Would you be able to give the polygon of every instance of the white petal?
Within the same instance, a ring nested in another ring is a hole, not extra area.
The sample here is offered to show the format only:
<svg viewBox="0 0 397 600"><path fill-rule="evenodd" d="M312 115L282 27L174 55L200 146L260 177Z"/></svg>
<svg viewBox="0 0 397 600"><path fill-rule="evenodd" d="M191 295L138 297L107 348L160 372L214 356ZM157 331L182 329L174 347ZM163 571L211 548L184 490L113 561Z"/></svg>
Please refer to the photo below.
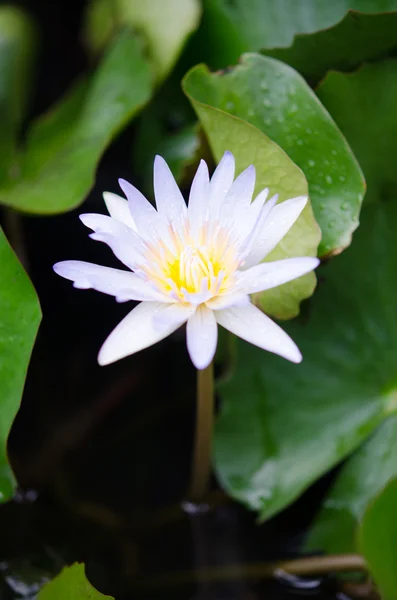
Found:
<svg viewBox="0 0 397 600"><path fill-rule="evenodd" d="M219 208L223 201L233 182L235 169L235 163L234 158L231 152L226 151L213 174L210 183L210 198L209 200L211 208L211 216L218 214Z"/></svg>
<svg viewBox="0 0 397 600"><path fill-rule="evenodd" d="M213 297L205 303L210 310L218 310L231 307L232 306L245 306L251 302L249 295L244 293L239 292L236 292Z"/></svg>
<svg viewBox="0 0 397 600"><path fill-rule="evenodd" d="M192 232L195 237L198 235L209 205L209 178L208 167L204 160L202 159L192 182L189 198L188 211L189 220L192 228Z"/></svg>
<svg viewBox="0 0 397 600"><path fill-rule="evenodd" d="M157 209L160 214L166 217L173 226L176 231L180 231L185 220L187 212L187 206L173 175L164 159L157 155L154 162L154 191Z"/></svg>
<svg viewBox="0 0 397 600"><path fill-rule="evenodd" d="M211 362L215 354L217 343L217 324L213 312L204 305L200 305L194 313L189 319L187 323L187 346L190 357L194 365L198 369L205 369Z"/></svg>
<svg viewBox="0 0 397 600"><path fill-rule="evenodd" d="M272 197L266 202L264 204L260 210L255 212L255 220L250 223L250 227L248 230L245 226L245 237L242 237L239 253L242 260L243 258L242 269L247 267L247 259L250 255L258 234L262 229L269 215L273 209L278 199L278 194Z"/></svg>
<svg viewBox="0 0 397 600"><path fill-rule="evenodd" d="M94 240L104 242L110 247L117 258L132 270L136 268L138 263L142 262L146 249L144 243L137 233L129 227L117 220L103 215L93 213L80 215L81 222L95 232L89 236Z"/></svg>
<svg viewBox="0 0 397 600"><path fill-rule="evenodd" d="M270 190L267 188L260 192L253 202L247 206L244 206L243 210L239 212L233 226L236 236L237 241L240 243L247 239L247 235L251 234L266 201Z"/></svg>
<svg viewBox="0 0 397 600"><path fill-rule="evenodd" d="M275 206L266 220L263 226L256 236L249 254L246 259L245 267L249 267L262 261L265 256L270 253L283 238L295 222L306 205L308 200L307 196L301 196L280 203Z"/></svg>
<svg viewBox="0 0 397 600"><path fill-rule="evenodd" d="M238 273L237 285L244 293L250 294L273 288L299 277L315 269L320 263L319 259L314 257L298 257L266 263L262 263L242 272Z"/></svg>
<svg viewBox="0 0 397 600"><path fill-rule="evenodd" d="M106 365L137 352L154 344L168 336L185 323L191 314L191 310L187 310L186 305L168 305L157 302L142 302L127 315L112 332L104 343L98 355L98 361L100 365ZM171 306L173 308L172 317L168 326L156 327L155 322L155 318L159 318L162 313L166 313ZM175 310L175 306L179 306L179 321L176 317Z"/></svg>
<svg viewBox="0 0 397 600"><path fill-rule="evenodd" d="M120 186L128 199L129 209L136 224L137 229L140 235L146 239L154 240L158 238L169 243L169 233L167 229L167 223L140 191L124 179L119 179Z"/></svg>
<svg viewBox="0 0 397 600"><path fill-rule="evenodd" d="M103 197L108 211L111 217L120 221L131 228L136 231L136 226L133 219L129 209L128 203L125 199L118 195L110 192L104 192Z"/></svg>
<svg viewBox="0 0 397 600"><path fill-rule="evenodd" d="M111 268L82 261L78 261L70 260L57 263L53 266L54 271L59 275L74 282L74 287L81 289L94 289L100 292L115 296L117 300L121 302L131 300L144 301L142 300L153 300L169 302L173 301L159 292L148 282L131 272Z"/></svg>
<svg viewBox="0 0 397 600"><path fill-rule="evenodd" d="M223 327L245 340L263 349L281 356L293 362L298 363L302 360L301 353L291 338L277 325L256 307L251 304L245 307L235 307L217 311L214 313L217 321Z"/></svg>
<svg viewBox="0 0 397 600"><path fill-rule="evenodd" d="M255 186L256 173L254 165L251 165L240 174L233 183L227 193L221 209L231 210L236 209L240 212L242 212L248 208L251 202Z"/></svg>

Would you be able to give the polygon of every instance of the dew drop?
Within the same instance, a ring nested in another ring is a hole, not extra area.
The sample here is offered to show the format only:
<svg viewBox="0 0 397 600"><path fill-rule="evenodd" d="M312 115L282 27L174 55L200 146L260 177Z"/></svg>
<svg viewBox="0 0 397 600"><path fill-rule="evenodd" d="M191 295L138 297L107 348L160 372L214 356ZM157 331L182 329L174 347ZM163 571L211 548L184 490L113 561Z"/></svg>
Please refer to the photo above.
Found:
<svg viewBox="0 0 397 600"><path fill-rule="evenodd" d="M342 175L340 176L339 177L339 181L344 182L346 181L346 177Z"/></svg>
<svg viewBox="0 0 397 600"><path fill-rule="evenodd" d="M303 140L299 139L297 141L297 145L302 146L303 144Z"/></svg>
<svg viewBox="0 0 397 600"><path fill-rule="evenodd" d="M312 129L310 128L306 128L306 133L308 134L312 134Z"/></svg>
<svg viewBox="0 0 397 600"><path fill-rule="evenodd" d="M268 107L272 106L272 101L267 98L266 97L263 101L264 106Z"/></svg>
<svg viewBox="0 0 397 600"><path fill-rule="evenodd" d="M251 108L249 109L248 109L247 113L249 114L247 115L251 117L255 115L255 111Z"/></svg>
<svg viewBox="0 0 397 600"><path fill-rule="evenodd" d="M347 204L346 202L341 205L341 208L343 211L347 211L349 208L348 202Z"/></svg>
<svg viewBox="0 0 397 600"><path fill-rule="evenodd" d="M264 81L263 80L260 84L260 89L264 90L264 91L269 89L268 84Z"/></svg>
<svg viewBox="0 0 397 600"><path fill-rule="evenodd" d="M315 166L315 161L311 159L308 161L308 166L313 167Z"/></svg>
<svg viewBox="0 0 397 600"><path fill-rule="evenodd" d="M328 184L331 185L333 182L333 180L331 176L330 175L326 175L325 179Z"/></svg>
<svg viewBox="0 0 397 600"><path fill-rule="evenodd" d="M269 118L265 118L264 121L266 125L270 125L272 124L272 120Z"/></svg>
<svg viewBox="0 0 397 600"><path fill-rule="evenodd" d="M337 151L334 149L331 151L332 155L337 156Z"/></svg>

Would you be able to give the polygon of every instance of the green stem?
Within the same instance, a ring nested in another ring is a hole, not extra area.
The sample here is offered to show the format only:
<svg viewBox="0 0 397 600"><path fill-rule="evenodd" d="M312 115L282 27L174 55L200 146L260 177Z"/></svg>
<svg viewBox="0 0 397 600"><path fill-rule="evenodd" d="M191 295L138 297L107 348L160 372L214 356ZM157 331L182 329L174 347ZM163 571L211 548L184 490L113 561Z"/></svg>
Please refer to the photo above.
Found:
<svg viewBox="0 0 397 600"><path fill-rule="evenodd" d="M211 471L211 461L214 405L214 385L213 362L205 369L197 371L197 385L196 430L195 443L193 456L192 473L190 487L188 493L188 499L194 502L198 502L202 501L208 491L208 487Z"/></svg>
<svg viewBox="0 0 397 600"><path fill-rule="evenodd" d="M300 576L310 576L338 572L367 572L367 566L364 558L357 554L339 554L341 555L313 556L272 563L262 563L243 565L232 565L202 569L177 573L169 573L150 577L150 579L142 582L143 587L158 588L171 587L198 582L218 582L235 580L266 579L271 578L283 573Z"/></svg>

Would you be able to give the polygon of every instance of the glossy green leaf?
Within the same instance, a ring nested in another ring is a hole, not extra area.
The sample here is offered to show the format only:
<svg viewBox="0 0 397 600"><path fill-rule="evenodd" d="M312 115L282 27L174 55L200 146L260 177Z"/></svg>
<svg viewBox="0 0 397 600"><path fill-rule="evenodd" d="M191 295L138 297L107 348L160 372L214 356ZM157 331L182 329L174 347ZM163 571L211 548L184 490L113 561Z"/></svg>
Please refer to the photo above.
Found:
<svg viewBox="0 0 397 600"><path fill-rule="evenodd" d="M397 201L379 205L368 205L363 209L362 222L351 248L318 271L321 282L302 319L282 325L299 346L303 355L303 362L296 366L240 341L236 373L219 388L222 398L221 411L216 430L215 454L219 480L230 494L259 512L260 518L265 519L282 509L299 496L310 484L357 448L396 407L395 392L397 388L397 322L395 308L397 293L397 239L396 235Z"/></svg>
<svg viewBox="0 0 397 600"><path fill-rule="evenodd" d="M19 407L30 356L41 316L39 303L33 287L17 258L10 247L1 229L0 230L0 371L0 502L8 499L13 493L15 482L7 457L7 439L12 424Z"/></svg>
<svg viewBox="0 0 397 600"><path fill-rule="evenodd" d="M370 572L380 589L382 600L397 600L397 571L396 567L397 547L397 521L396 517L397 495L397 479L393 479L385 488L368 508L365 514L362 527L359 536L359 547L368 563Z"/></svg>
<svg viewBox="0 0 397 600"><path fill-rule="evenodd" d="M234 63L243 52L257 51L268 48L290 47L296 34L308 34L331 27L340 21L349 10L367 13L389 12L397 9L397 0L335 0L328 2L320 0L243 0L204 0L204 17L200 35L204 48L205 58L213 68L221 68Z"/></svg>
<svg viewBox="0 0 397 600"><path fill-rule="evenodd" d="M331 72L318 88L317 93L320 99L328 109L346 137L357 157L366 177L368 187L366 202L394 197L397 183L397 172L395 166L395 143L397 132L396 106L397 102L397 60L389 60L380 63L368 64L352 74L346 74Z"/></svg>
<svg viewBox="0 0 397 600"><path fill-rule="evenodd" d="M354 12L349 12L344 19L330 28L310 34L305 34L296 36L291 47L264 51L267 55L276 58L292 66L313 83L322 79L328 70L333 69L340 71L350 71L357 67L364 62L381 57L397 49L397 13L365 14Z"/></svg>
<svg viewBox="0 0 397 600"><path fill-rule="evenodd" d="M185 87L197 101L216 107L247 121L260 129L282 148L306 175L314 213L322 231L322 239L319 250L321 256L340 251L350 243L352 232L356 229L364 191L364 181L359 167L346 142L330 116L318 101L315 95L300 75L290 67L276 60L256 54L242 56L239 64L224 73L211 73L203 66L196 67L187 75Z"/></svg>
<svg viewBox="0 0 397 600"><path fill-rule="evenodd" d="M307 194L307 182L302 172L275 143L256 127L245 121L219 109L213 95L209 98L204 98L206 89L210 91L209 87L205 88L200 75L208 73L203 66L194 69L188 73L183 83L184 89L197 113L207 137L215 159L218 162L225 151L229 150L235 155L238 173L250 164L255 164L257 175L256 193L268 186L272 195L278 193L281 201L297 196ZM256 302L268 313L284 318L290 318L298 314L300 301L313 293L315 282L315 275L311 273L279 287L256 295ZM320 236L317 224L313 216L311 206L307 205L302 214L283 240L268 256L266 260L274 260L293 256L316 255Z"/></svg>
<svg viewBox="0 0 397 600"><path fill-rule="evenodd" d="M308 548L334 553L357 552L356 536L357 528L361 522L367 505L391 479L397 476L397 416L393 415L380 426L375 433L345 464L338 475L334 484L324 500L322 508L316 519L307 543Z"/></svg>
<svg viewBox="0 0 397 600"><path fill-rule="evenodd" d="M145 52L156 74L157 78L161 80L170 72L178 57L188 36L198 27L201 15L201 6L199 0L140 0L94 0L89 4L86 19L86 31L85 35L89 48L95 52L101 51L113 34L121 26L127 26L133 28L143 39L145 43Z"/></svg>
<svg viewBox="0 0 397 600"><path fill-rule="evenodd" d="M0 129L1 133L0 140L0 186L13 177L17 169L16 158L17 138L26 107L30 89L31 72L33 68L35 44L35 36L34 25L28 16L16 7L4 6L0 8Z"/></svg>
<svg viewBox="0 0 397 600"><path fill-rule="evenodd" d="M92 78L80 84L70 92L64 100L35 123L29 131L25 149L20 158L20 175L13 185L4 186L0 190L0 202L26 212L37 213L57 213L72 209L84 200L94 182L96 167L102 154L115 135L137 112L149 98L151 93L151 80L148 65L142 56L139 44L131 33L123 32L105 57Z"/></svg>
<svg viewBox="0 0 397 600"><path fill-rule="evenodd" d="M85 573L84 565L76 563L70 567L65 567L60 574L49 583L42 588L38 596L38 600L115 600L110 596L105 596L93 587L87 579Z"/></svg>

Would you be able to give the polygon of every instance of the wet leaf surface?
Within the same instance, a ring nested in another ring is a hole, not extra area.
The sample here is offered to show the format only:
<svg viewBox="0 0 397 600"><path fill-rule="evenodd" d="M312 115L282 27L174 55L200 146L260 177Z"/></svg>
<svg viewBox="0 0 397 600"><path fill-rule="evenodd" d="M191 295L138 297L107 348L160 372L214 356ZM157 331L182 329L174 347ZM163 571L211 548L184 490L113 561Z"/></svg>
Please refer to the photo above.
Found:
<svg viewBox="0 0 397 600"><path fill-rule="evenodd" d="M397 255L395 229L397 217L397 202L365 206L360 228L351 247L317 273L322 283L299 321L282 325L302 350L303 362L299 365L292 365L244 343L239 343L236 369L229 381L219 386L222 406L216 429L215 457L220 480L230 494L258 512L261 519L268 518L288 505L315 480L356 449L395 408L394 396L389 393L396 385L397 341L397 323L392 298L397 298Z"/></svg>

